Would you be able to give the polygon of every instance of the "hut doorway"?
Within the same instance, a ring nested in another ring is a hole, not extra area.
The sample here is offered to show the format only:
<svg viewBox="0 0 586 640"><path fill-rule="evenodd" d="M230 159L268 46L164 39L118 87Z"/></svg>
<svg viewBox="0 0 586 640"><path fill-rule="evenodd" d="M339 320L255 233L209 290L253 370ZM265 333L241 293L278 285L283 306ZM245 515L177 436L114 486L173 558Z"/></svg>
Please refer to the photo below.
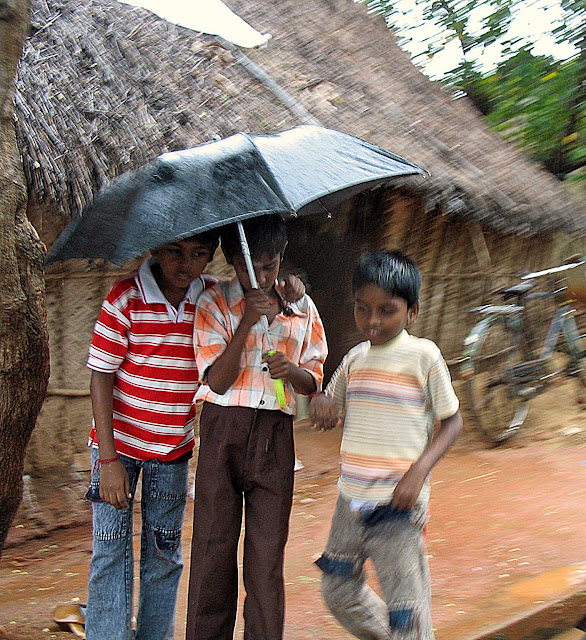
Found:
<svg viewBox="0 0 586 640"><path fill-rule="evenodd" d="M365 250L384 247L385 189L380 188L374 191L362 193L332 212L331 217L321 216L309 216L300 218L290 224L289 245L286 258L291 267L305 282L309 293L319 309L328 339L329 353L325 368L325 380L327 381L346 352L362 339L354 325L351 285L352 272L358 255Z"/></svg>

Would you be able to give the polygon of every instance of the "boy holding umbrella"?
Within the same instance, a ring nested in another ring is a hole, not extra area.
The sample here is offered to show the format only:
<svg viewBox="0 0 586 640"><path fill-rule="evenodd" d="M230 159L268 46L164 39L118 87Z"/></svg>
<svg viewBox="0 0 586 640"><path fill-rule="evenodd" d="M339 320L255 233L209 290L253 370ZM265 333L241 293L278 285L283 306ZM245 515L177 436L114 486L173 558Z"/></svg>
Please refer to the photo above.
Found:
<svg viewBox="0 0 586 640"><path fill-rule="evenodd" d="M195 348L197 364L205 383L197 396L204 401L200 423L200 445L195 490L194 522L187 627L187 640L232 639L237 607L238 583L237 552L242 520L243 504L246 518L244 549L244 583L247 593L244 605L245 639L276 640L282 637L284 612L283 558L292 499L295 454L292 427L296 393L309 395L320 389L327 350L323 327L315 306L307 294L290 306L284 305L274 286L287 242L285 222L277 215L249 219L243 223L259 288L252 287L235 224L222 230L222 249L228 262L234 266L236 279L212 288L200 296L195 321ZM276 379L284 382L285 402L280 404L275 387ZM268 318L270 345L259 321L263 315Z"/></svg>

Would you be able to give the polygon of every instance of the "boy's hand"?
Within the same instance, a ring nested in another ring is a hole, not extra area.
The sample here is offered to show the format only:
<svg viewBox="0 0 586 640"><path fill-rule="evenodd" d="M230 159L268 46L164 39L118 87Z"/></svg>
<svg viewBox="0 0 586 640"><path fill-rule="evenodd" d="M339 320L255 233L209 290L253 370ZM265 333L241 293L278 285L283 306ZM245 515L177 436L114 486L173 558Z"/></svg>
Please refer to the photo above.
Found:
<svg viewBox="0 0 586 640"><path fill-rule="evenodd" d="M329 430L334 428L341 424L341 420L332 399L322 393L312 398L309 409L309 413L310 419L315 427L322 430Z"/></svg>
<svg viewBox="0 0 586 640"><path fill-rule="evenodd" d="M410 468L403 476L395 488L391 504L392 507L398 510L405 511L412 509L415 505L425 481L426 476L414 463Z"/></svg>
<svg viewBox="0 0 586 640"><path fill-rule="evenodd" d="M268 366L270 374L272 379L278 379L289 380L292 372L292 363L282 352L277 351L272 355L263 354L263 360Z"/></svg>
<svg viewBox="0 0 586 640"><path fill-rule="evenodd" d="M260 319L264 315L270 315L270 305L269 300L265 293L259 289L250 289L245 294L245 309L241 323L249 327L254 326Z"/></svg>
<svg viewBox="0 0 586 640"><path fill-rule="evenodd" d="M305 285L303 283L297 276L291 274L285 276L277 281L275 288L278 294L287 302L292 303L296 302L304 296L306 291Z"/></svg>
<svg viewBox="0 0 586 640"><path fill-rule="evenodd" d="M119 460L100 466L100 498L118 509L124 510L129 508L128 500L132 497L130 493L130 485L127 471L122 462Z"/></svg>

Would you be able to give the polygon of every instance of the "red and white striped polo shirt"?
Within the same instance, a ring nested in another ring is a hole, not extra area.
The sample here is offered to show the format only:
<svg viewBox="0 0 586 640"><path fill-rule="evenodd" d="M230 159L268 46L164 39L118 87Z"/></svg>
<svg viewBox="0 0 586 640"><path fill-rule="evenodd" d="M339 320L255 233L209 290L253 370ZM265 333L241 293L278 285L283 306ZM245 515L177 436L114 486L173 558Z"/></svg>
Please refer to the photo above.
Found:
<svg viewBox="0 0 586 640"><path fill-rule="evenodd" d="M184 299L176 309L167 301L156 282L150 268L151 258L143 263L137 272L117 281L102 304L101 311L95 326L87 364L91 370L116 374L113 392L113 428L117 453L141 460L157 459L171 461L190 451L194 445L193 423L195 418L194 395L198 385L198 373L194 357L193 328L196 301L202 291L217 282L211 276L201 276L192 282ZM97 445L96 431L93 425L90 434L90 444Z"/></svg>

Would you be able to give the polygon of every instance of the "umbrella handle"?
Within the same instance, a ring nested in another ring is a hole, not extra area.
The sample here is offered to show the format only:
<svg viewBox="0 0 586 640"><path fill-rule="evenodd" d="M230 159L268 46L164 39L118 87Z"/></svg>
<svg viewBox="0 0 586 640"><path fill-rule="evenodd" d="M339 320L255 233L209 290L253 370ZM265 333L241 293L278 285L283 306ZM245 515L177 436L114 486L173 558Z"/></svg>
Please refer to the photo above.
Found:
<svg viewBox="0 0 586 640"><path fill-rule="evenodd" d="M274 379L275 390L278 402L281 409L285 408L287 404L285 393L283 379ZM271 349L267 353L268 357L274 355L276 351Z"/></svg>
<svg viewBox="0 0 586 640"><path fill-rule="evenodd" d="M251 286L255 289L259 288L255 273L247 240L243 227L242 222L238 220L237 225L239 234L242 252L245 262ZM280 409L285 408L286 404L286 398L284 388L284 384L282 379L274 379L275 390ZM273 355L277 352L272 348L269 330L268 318L264 314L260 320L262 327L269 348L267 355Z"/></svg>
<svg viewBox="0 0 586 640"><path fill-rule="evenodd" d="M241 248L250 282L252 289L258 289L258 283L254 269L250 252L243 226L241 221L237 221L237 227L240 239ZM269 331L269 326L267 317L263 315L260 320L262 327L268 346L269 350L272 349Z"/></svg>

